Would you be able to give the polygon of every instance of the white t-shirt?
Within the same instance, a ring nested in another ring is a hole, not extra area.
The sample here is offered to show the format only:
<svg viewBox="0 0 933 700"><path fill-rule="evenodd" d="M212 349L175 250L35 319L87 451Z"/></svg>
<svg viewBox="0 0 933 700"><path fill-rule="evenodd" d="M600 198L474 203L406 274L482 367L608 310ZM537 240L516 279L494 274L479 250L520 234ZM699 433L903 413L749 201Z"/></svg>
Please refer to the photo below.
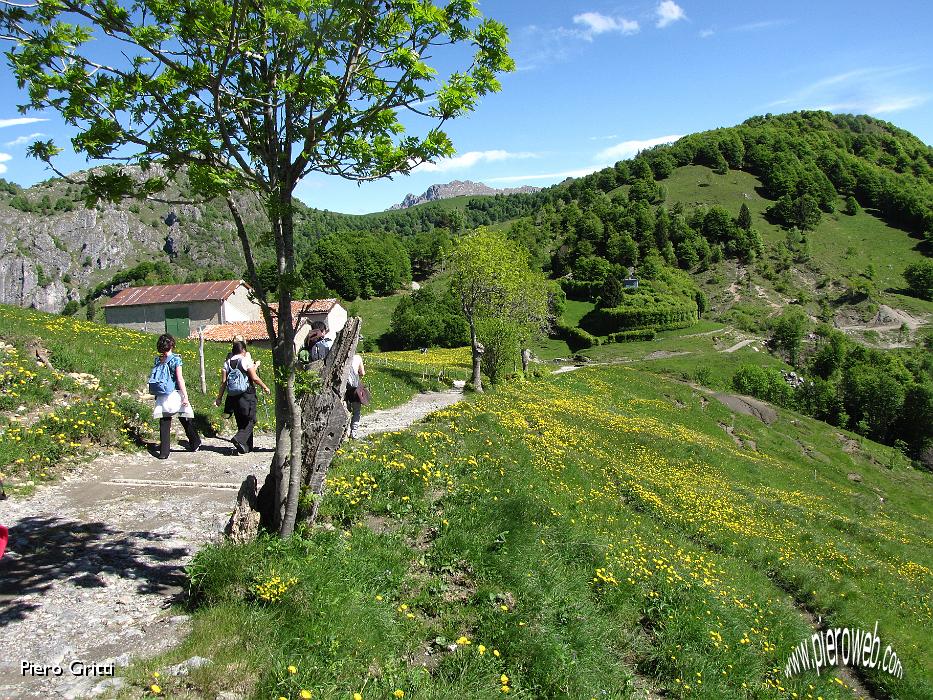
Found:
<svg viewBox="0 0 933 700"><path fill-rule="evenodd" d="M248 352L244 355L235 355L230 358L224 363L223 369L228 375L231 370L231 363L235 364L238 362L241 369L244 373L248 373L249 369L255 366L255 363Z"/></svg>
<svg viewBox="0 0 933 700"><path fill-rule="evenodd" d="M363 371L363 360L359 354L355 354L351 362L350 373L349 371L348 382L349 386L354 387L358 387L360 383L360 376Z"/></svg>

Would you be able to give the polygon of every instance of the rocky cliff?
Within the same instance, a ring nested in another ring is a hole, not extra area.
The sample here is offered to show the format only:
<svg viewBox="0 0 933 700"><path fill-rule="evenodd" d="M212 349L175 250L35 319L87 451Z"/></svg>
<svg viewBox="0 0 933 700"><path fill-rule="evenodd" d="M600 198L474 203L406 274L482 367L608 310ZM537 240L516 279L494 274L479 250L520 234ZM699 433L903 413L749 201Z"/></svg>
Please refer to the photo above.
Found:
<svg viewBox="0 0 933 700"><path fill-rule="evenodd" d="M421 203L462 196L507 194L518 193L532 193L537 191L541 188L526 186L515 188L507 188L497 189L480 182L454 180L449 183L431 185L421 196L416 196L410 193L406 195L402 202L392 206L390 210L404 209Z"/></svg>
<svg viewBox="0 0 933 700"><path fill-rule="evenodd" d="M179 269L179 277L206 267L224 267L237 271L243 268L242 253L227 213L220 203L174 205L132 200L116 205L104 204L92 209L86 208L82 199L81 184L54 179L24 190L4 181L0 194L0 303L31 307L52 312L60 312L68 301L80 299L89 288L140 262L170 259L166 249L166 237L172 234L180 254L172 261ZM164 221L172 211L179 220L171 228ZM183 194L177 189L170 194L177 196Z"/></svg>

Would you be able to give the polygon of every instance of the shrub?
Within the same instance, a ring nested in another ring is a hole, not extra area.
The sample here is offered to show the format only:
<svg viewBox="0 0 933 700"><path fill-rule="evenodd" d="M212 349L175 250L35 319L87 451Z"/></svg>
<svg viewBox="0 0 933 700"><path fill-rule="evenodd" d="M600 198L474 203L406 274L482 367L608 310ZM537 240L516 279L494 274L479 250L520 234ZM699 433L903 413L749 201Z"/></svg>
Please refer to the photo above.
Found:
<svg viewBox="0 0 933 700"><path fill-rule="evenodd" d="M778 369L761 367L754 365L744 365L733 375L732 386L737 392L758 398L787 408L794 404L794 391L786 382Z"/></svg>
<svg viewBox="0 0 933 700"><path fill-rule="evenodd" d="M469 343L469 329L455 298L449 291L439 295L428 288L423 288L402 299L393 312L389 329L380 342L387 349L401 350L425 347L459 347Z"/></svg>
<svg viewBox="0 0 933 700"><path fill-rule="evenodd" d="M925 259L908 265L904 270L903 275L908 284L910 291L917 297L928 300L933 300L933 260Z"/></svg>
<svg viewBox="0 0 933 700"><path fill-rule="evenodd" d="M552 336L565 341L572 352L576 352L583 349L595 346L600 344L600 340L581 328L568 325L561 320L553 326L552 332Z"/></svg>

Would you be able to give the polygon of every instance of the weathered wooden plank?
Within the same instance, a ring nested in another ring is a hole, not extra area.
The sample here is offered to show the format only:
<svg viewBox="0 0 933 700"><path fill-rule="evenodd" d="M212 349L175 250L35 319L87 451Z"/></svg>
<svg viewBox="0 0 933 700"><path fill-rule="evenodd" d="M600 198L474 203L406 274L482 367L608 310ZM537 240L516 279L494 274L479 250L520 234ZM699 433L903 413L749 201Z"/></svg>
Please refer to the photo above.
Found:
<svg viewBox="0 0 933 700"><path fill-rule="evenodd" d="M323 493L327 471L343 439L350 417L344 398L353 358L359 338L362 319L355 317L348 320L331 349L320 372L321 384L319 391L307 395L301 400L303 434L302 439L302 481L314 496L314 505L308 518L312 523L316 518L320 497Z"/></svg>

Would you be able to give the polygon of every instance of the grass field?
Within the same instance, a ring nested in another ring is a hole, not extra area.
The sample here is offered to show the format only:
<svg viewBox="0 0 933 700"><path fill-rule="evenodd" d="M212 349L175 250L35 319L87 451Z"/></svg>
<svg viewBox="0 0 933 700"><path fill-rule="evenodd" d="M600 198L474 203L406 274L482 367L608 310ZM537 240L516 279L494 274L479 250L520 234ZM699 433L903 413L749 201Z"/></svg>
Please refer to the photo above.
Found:
<svg viewBox="0 0 933 700"><path fill-rule="evenodd" d="M206 697L226 688L254 697L375 698L535 698L639 697L645 689L670 698L852 698L853 691L833 672L784 678L787 654L814 631L802 609L834 626L877 627L884 644L891 644L904 664L904 679L869 671L867 679L880 697L929 698L933 692L933 653L928 646L933 578L931 477L891 458L891 450L783 410L772 427L731 411L682 384L627 367L585 369L553 379L514 385L436 414L425 424L408 432L385 435L341 453L332 470L323 509L337 530L317 530L286 542L262 540L251 545L211 547L192 565L193 634L181 648L134 668L130 681L144 688L155 670L196 654L215 660L184 679L162 679L165 694ZM277 576L280 584L273 595L266 584Z"/></svg>
<svg viewBox="0 0 933 700"><path fill-rule="evenodd" d="M409 292L399 292L401 293L385 297L377 297L369 299L358 299L353 302L345 302L348 310L348 316L358 316L363 319L362 334L365 338L372 338L377 340L388 330L393 312L398 303Z"/></svg>

